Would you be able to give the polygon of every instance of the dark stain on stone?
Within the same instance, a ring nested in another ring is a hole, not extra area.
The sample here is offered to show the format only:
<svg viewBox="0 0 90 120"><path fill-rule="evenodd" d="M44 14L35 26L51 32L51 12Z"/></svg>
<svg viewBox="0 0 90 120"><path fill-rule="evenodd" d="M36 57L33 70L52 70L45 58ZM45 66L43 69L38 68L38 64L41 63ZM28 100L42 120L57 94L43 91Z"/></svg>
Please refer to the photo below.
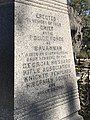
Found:
<svg viewBox="0 0 90 120"><path fill-rule="evenodd" d="M23 6L19 8L15 8L19 10L17 11L16 9L16 21L17 29L22 32L23 32L24 24L25 11L25 8Z"/></svg>

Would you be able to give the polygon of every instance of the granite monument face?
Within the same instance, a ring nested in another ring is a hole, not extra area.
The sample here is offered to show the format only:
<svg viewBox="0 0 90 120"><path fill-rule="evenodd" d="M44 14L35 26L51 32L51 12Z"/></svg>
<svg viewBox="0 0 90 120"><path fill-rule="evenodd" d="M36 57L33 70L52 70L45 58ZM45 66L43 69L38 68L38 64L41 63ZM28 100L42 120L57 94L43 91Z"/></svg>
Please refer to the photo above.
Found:
<svg viewBox="0 0 90 120"><path fill-rule="evenodd" d="M82 118L77 115L77 111L80 109L78 91L76 79L75 69L73 55L71 38L70 31L69 17L68 16L67 1L65 0L15 0L15 66L15 88L14 86L15 93L14 98L15 98L14 102L15 106L14 119L17 120L73 120L82 120L80 119Z"/></svg>

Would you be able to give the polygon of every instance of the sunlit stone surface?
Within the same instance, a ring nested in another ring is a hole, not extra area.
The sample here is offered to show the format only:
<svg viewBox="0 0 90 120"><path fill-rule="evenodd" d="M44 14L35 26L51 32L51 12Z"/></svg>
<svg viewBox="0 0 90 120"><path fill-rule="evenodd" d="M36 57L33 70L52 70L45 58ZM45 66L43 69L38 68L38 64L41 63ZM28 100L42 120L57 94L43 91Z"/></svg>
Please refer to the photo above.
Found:
<svg viewBox="0 0 90 120"><path fill-rule="evenodd" d="M15 102L14 100L15 106L15 117L14 115L15 120L62 120L60 119L67 120L79 120L83 119L81 117L77 115L77 111L80 109L79 102L77 85L76 80L75 70L73 57L72 44L71 40L69 20L68 13L67 4L66 0L16 0L15 5L15 88L14 86L15 94Z"/></svg>

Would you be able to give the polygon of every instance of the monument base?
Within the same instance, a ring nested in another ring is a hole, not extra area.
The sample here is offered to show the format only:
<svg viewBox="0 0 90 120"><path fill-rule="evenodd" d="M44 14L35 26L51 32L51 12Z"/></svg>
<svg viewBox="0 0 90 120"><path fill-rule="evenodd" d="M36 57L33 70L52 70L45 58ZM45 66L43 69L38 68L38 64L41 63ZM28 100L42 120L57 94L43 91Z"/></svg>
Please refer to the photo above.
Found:
<svg viewBox="0 0 90 120"><path fill-rule="evenodd" d="M78 114L78 112L77 112L73 114L71 114L71 115L66 117L60 120L83 120L83 117Z"/></svg>

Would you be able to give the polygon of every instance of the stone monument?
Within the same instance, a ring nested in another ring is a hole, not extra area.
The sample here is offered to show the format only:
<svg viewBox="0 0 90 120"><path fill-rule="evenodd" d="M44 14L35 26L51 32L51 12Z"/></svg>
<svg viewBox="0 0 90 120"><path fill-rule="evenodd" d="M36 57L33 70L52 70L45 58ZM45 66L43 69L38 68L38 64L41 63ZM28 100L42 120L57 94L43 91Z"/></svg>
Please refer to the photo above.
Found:
<svg viewBox="0 0 90 120"><path fill-rule="evenodd" d="M82 117L77 114L78 110L80 109L78 91L76 78L74 62L73 55L71 38L70 31L70 25L69 21L67 5L67 1L65 0L15 0L15 56L15 63L14 68L15 66L14 83L14 105L15 109L14 114L14 119L17 120L82 120Z"/></svg>

